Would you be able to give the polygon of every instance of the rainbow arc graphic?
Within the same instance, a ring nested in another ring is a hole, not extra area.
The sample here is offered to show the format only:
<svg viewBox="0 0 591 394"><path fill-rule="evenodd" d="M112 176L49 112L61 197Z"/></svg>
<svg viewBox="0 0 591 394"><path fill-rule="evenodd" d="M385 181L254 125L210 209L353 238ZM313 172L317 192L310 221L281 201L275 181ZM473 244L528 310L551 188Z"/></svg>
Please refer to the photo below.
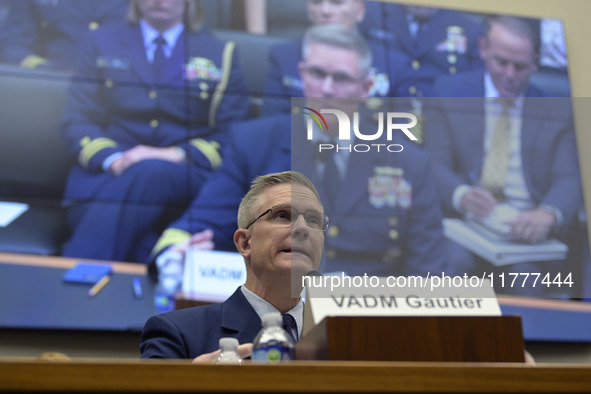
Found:
<svg viewBox="0 0 591 394"><path fill-rule="evenodd" d="M322 131L323 129L323 123L325 130L323 131L328 131L328 127L326 122L323 116L317 111L311 108L307 107L302 107L302 108L312 112L309 112L303 111L304 114L309 116L316 121L316 122L319 126Z"/></svg>

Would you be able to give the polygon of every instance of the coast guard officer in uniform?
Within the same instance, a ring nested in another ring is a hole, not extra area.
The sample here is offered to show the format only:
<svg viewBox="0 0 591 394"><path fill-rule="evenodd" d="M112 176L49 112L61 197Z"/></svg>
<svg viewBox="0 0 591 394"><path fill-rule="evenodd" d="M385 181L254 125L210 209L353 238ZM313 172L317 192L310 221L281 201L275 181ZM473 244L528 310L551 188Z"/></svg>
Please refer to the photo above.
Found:
<svg viewBox="0 0 591 394"><path fill-rule="evenodd" d="M264 91L265 101L262 111L263 115L272 115L282 113L289 113L291 107L290 102L291 97L303 97L303 83L298 72L298 64L302 59L302 39L274 45L269 52L269 68ZM350 29L356 30L358 25L364 17L364 2L360 0L344 0L337 2L326 0L308 0L307 7L309 20L313 26L324 24L340 24ZM370 42L373 59L371 73L371 84L369 94L376 97L386 97L392 95L390 66L387 62L385 52L381 45ZM387 60L397 63L401 62L399 57L393 56Z"/></svg>
<svg viewBox="0 0 591 394"><path fill-rule="evenodd" d="M228 123L245 118L247 111L245 85L240 72L233 42L221 42L211 37L201 24L196 1L176 0L134 0L130 2L129 23L102 29L91 36L91 40L85 48L75 73L63 122L64 139L68 149L77 160L77 165L71 170L64 198L72 231L72 235L63 252L64 256L127 261L144 261L162 229L185 209L209 174L221 164L220 147L226 137Z"/></svg>
<svg viewBox="0 0 591 394"><path fill-rule="evenodd" d="M250 356L252 349L252 343L262 327L261 320L264 315L271 312L283 314L283 326L295 342L302 336L304 304L300 297L302 277L311 271L317 271L320 263L325 232L330 221L325 213L317 191L308 178L295 171L266 174L253 180L252 186L241 200L238 211L238 227L232 238L239 253L243 256L246 270L246 281L225 302L191 308L187 308L153 316L147 321L141 336L140 349L142 358L198 358L194 361L213 361L219 353L219 340L223 337L235 337L241 344L237 350L241 357Z"/></svg>
<svg viewBox="0 0 591 394"><path fill-rule="evenodd" d="M324 205L332 223L325 238L326 260L323 271L344 271L350 274L423 274L443 271L446 264L438 196L432 179L430 162L426 154L403 136L395 141L405 145L402 153L354 153L339 159L343 180L334 200ZM304 173L316 184L322 199L329 199L330 192L324 184L323 175L326 164L315 150L315 146L306 139L306 117L302 114L292 115L293 121L291 128L294 134L290 136L290 116L286 114L252 120L235 126L233 141L225 155L224 164L206 184L187 212L164 232L153 253L158 256L157 261L163 263L169 258L179 258L190 246L201 249L234 250L232 235L236 228L234 216L242 195L247 191L251 180L260 174L292 168ZM310 28L304 38L304 58L299 66L306 96L324 98L367 97L371 84L370 75L371 53L365 41L356 31L337 25L324 25ZM377 125L370 116L366 118L368 130L377 130ZM314 143L321 141L320 133L315 133L318 138ZM336 74L343 75L339 80L332 77Z"/></svg>
<svg viewBox="0 0 591 394"><path fill-rule="evenodd" d="M124 21L128 2L119 0L12 0L6 20L0 29L0 60L7 63L16 64L28 69L47 68L59 70L71 70L74 66L80 46L88 31L95 31L110 23L119 23Z"/></svg>

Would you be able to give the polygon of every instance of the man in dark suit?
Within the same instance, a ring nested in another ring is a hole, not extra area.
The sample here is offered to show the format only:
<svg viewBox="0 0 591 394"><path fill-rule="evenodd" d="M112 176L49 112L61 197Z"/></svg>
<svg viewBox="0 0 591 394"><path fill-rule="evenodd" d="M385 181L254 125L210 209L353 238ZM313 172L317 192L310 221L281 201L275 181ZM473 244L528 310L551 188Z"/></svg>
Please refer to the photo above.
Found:
<svg viewBox="0 0 591 394"><path fill-rule="evenodd" d="M129 23L112 26L93 32L76 69L63 121L63 132L67 148L78 163L71 169L64 197L72 234L63 251L63 256L122 261L145 261L163 227L181 214L210 173L221 164L220 148L226 140L226 128L231 122L243 119L248 111L244 83L235 53L234 42L221 42L213 38L202 25L195 0L135 0L130 3Z"/></svg>
<svg viewBox="0 0 591 394"><path fill-rule="evenodd" d="M404 151L397 153L380 152L354 153L340 160L343 181L334 202L324 204L328 214L334 216L326 241L327 253L323 271L344 271L350 274L422 274L444 270L445 262L440 210L431 171L431 164L426 154L403 136L397 135L395 141L404 145ZM322 140L309 141L305 139L305 114L292 115L291 128L289 115L262 118L236 125L233 133L233 141L224 155L224 163L203 188L186 213L163 233L152 254L158 255L167 249L184 251L191 245L202 249L233 250L232 235L235 230L234 212L251 179L260 174L292 168L304 173L313 181L324 200L329 192L323 183L319 169L326 166L312 146ZM306 96L324 98L368 97L368 63L363 58L369 56L367 46L359 34L340 26L316 26L307 31L305 41L308 54L299 65ZM369 116L365 116L363 123L368 130L375 130L378 124ZM347 77L348 81L333 82L328 76L338 73ZM383 195L389 191L395 196L388 198ZM372 115L366 108L362 113Z"/></svg>
<svg viewBox="0 0 591 394"><path fill-rule="evenodd" d="M124 21L128 4L124 1L118 0L62 0L58 1L44 0L13 0L10 4L9 12L5 22L0 30L0 61L31 69L44 68L59 70L72 70L75 64L78 52L87 32L97 30L111 23L120 23Z"/></svg>
<svg viewBox="0 0 591 394"><path fill-rule="evenodd" d="M215 358L220 337L234 337L243 344L239 352L242 357L249 356L251 349L251 343L260 329L262 316L272 311L290 315L295 321L297 326L295 338L300 338L303 326L303 302L298 296L301 290L301 276L319 268L325 231L329 222L314 186L306 177L297 172L288 171L261 176L255 179L249 191L241 202L238 212L238 229L234 234L234 242L246 265L246 282L223 303L180 310L154 316L148 320L142 333L140 347L142 358L176 358L210 360Z"/></svg>
<svg viewBox="0 0 591 394"><path fill-rule="evenodd" d="M508 17L492 17L488 20L486 35L480 41L481 56L486 65L485 72L473 72L442 78L435 86L442 99L437 100L438 107L427 119L425 148L440 165L436 167L436 177L444 208L448 215L464 215L480 218L488 218L500 201L519 211L518 215L505 223L509 228L509 237L519 241L537 243L552 235L566 240L582 203L582 195L575 140L572 124L572 111L568 100L534 98L541 92L529 83L529 77L536 68L538 41L527 20ZM511 267L507 269L523 272L540 272L540 264L520 264L518 268ZM471 97L468 99L456 99L452 97Z"/></svg>
<svg viewBox="0 0 591 394"><path fill-rule="evenodd" d="M290 112L290 97L303 97L303 83L298 72L298 64L303 58L305 54L302 53L302 39L274 45L270 50L269 57L269 69L265 84L264 95L265 101L262 111L262 115L273 115ZM328 0L307 0L308 17L312 26L331 24L338 24L356 30L364 15L364 2L360 0L346 0L335 2ZM393 55L388 60L385 50L381 45L368 41L370 47L372 51L370 96L381 97L393 96L391 89L392 77L390 61L398 65L399 58Z"/></svg>

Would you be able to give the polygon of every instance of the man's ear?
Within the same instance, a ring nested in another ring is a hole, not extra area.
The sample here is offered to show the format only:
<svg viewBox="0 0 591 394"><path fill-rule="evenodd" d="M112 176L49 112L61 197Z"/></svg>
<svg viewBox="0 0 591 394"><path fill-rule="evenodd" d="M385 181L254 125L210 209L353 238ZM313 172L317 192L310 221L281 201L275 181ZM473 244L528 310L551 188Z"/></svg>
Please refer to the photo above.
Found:
<svg viewBox="0 0 591 394"><path fill-rule="evenodd" d="M237 229L234 234L234 242L238 252L245 258L249 258L251 253L250 242L250 231L246 229Z"/></svg>

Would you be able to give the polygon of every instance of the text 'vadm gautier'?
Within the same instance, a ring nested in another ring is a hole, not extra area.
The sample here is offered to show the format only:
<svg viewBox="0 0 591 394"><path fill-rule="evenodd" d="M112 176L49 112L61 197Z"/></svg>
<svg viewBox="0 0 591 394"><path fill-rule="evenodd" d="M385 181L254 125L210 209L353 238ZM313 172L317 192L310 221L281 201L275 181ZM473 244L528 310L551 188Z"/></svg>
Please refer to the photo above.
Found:
<svg viewBox="0 0 591 394"><path fill-rule="evenodd" d="M468 298L456 296L437 298L420 297L415 295L410 295L403 298L405 305L411 308L428 308L451 309L477 309L482 308L483 298ZM332 300L340 308L374 308L378 307L385 308L399 308L399 298L393 295L389 296L376 296L372 295L354 296L342 296L338 297L331 295Z"/></svg>

